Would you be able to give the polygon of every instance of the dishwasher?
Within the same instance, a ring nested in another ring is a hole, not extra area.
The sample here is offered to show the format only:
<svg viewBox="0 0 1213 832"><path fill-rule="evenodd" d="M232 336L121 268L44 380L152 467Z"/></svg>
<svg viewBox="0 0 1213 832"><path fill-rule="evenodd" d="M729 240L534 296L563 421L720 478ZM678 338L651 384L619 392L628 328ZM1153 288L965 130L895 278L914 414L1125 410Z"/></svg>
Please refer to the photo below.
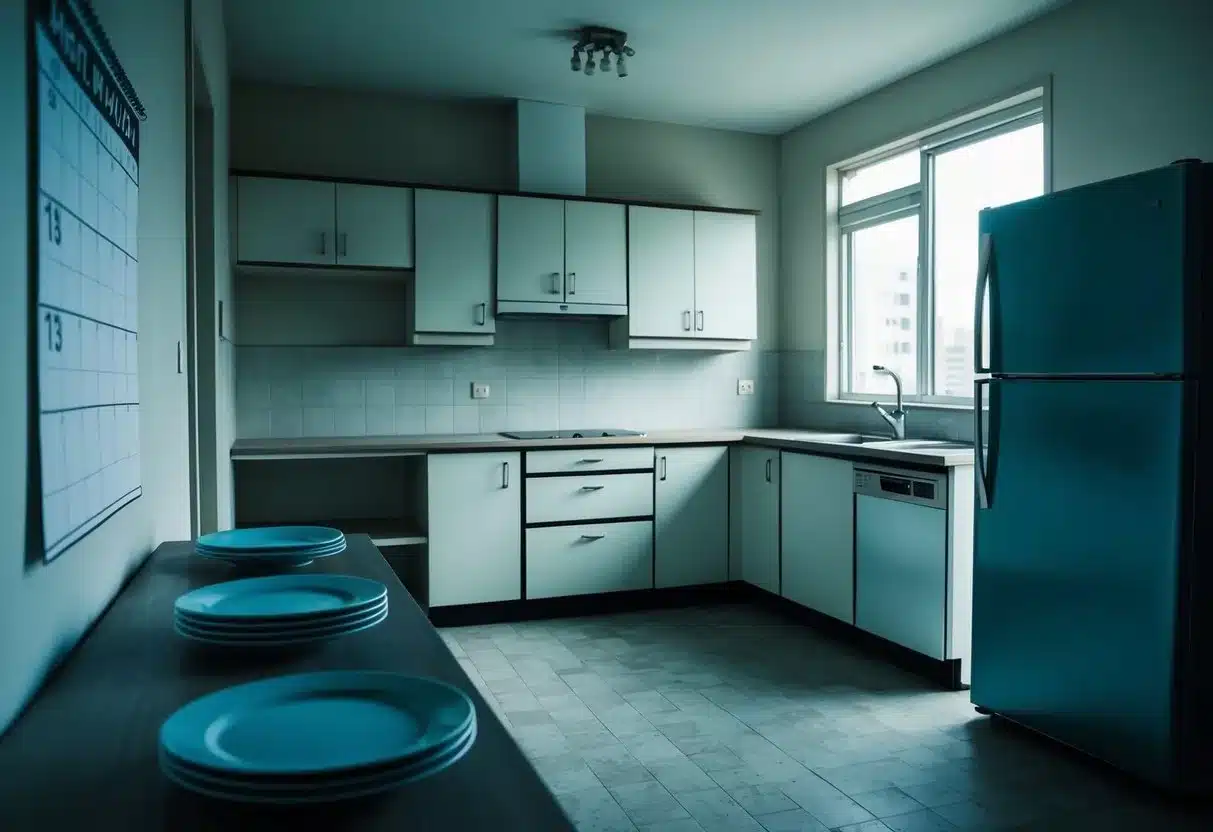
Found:
<svg viewBox="0 0 1213 832"><path fill-rule="evenodd" d="M855 623L859 628L922 654L943 660L946 648L948 564L947 531L947 474L855 467L854 474L855 514Z"/></svg>

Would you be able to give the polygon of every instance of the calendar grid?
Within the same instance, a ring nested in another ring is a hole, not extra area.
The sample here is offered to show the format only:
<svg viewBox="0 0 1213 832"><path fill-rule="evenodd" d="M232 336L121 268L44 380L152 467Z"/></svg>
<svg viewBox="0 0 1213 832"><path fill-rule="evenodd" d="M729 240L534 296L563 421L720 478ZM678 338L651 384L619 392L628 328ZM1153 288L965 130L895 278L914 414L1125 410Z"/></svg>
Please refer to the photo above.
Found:
<svg viewBox="0 0 1213 832"><path fill-rule="evenodd" d="M113 53L97 45L109 42L79 14L83 1L39 0L34 44L39 70L30 84L37 111L37 186L33 192L38 247L36 301L31 305L37 336L40 469L43 554L47 561L63 552L141 495L137 311L138 118L143 114Z"/></svg>

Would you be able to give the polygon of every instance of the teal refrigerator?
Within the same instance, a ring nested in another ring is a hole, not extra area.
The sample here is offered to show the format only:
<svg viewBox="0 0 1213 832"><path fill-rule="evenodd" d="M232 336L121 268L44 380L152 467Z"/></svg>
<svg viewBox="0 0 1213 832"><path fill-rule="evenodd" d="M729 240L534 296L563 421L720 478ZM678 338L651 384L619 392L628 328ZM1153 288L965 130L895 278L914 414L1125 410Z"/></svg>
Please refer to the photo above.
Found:
<svg viewBox="0 0 1213 832"><path fill-rule="evenodd" d="M1187 160L1162 168L981 212L979 272L974 323L976 471L971 699L980 711L1008 719L1167 788L1200 793L1213 785L1213 683L1213 541L1210 479L1213 475L1213 408L1207 374L1213 334L1213 165Z"/></svg>

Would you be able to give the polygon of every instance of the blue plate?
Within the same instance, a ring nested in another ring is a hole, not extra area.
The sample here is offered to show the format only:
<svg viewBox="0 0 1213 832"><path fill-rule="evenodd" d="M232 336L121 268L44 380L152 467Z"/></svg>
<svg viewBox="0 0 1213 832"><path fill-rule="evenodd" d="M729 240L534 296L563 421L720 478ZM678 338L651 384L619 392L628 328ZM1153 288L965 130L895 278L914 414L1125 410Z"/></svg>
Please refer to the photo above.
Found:
<svg viewBox="0 0 1213 832"><path fill-rule="evenodd" d="M281 648L337 638L370 629L388 618L388 611L385 609L362 622L334 628L288 635L283 633L267 634L257 637L241 638L224 635L200 633L186 626L175 624L173 629L183 637L197 643L214 646L262 649L267 648Z"/></svg>
<svg viewBox="0 0 1213 832"><path fill-rule="evenodd" d="M208 797L239 802L286 805L330 802L368 796L390 790L437 774L459 761L473 746L476 736L476 726L474 721L458 741L419 764L408 764L373 774L312 782L268 782L231 780L217 777L177 763L165 755L160 757L161 769L167 778L183 788Z"/></svg>
<svg viewBox="0 0 1213 832"><path fill-rule="evenodd" d="M196 541L197 545L210 550L239 551L259 551L292 550L304 548L315 548L335 543L345 537L339 529L316 526L275 526L221 531L201 536Z"/></svg>
<svg viewBox="0 0 1213 832"><path fill-rule="evenodd" d="M273 645L325 638L357 632L379 623L388 617L388 604L384 604L350 619L332 623L319 623L311 625L283 625L275 629L251 630L239 628L227 628L223 629L205 628L177 619L174 623L174 628L179 634L196 640L217 643L237 643Z"/></svg>
<svg viewBox="0 0 1213 832"><path fill-rule="evenodd" d="M241 685L205 696L176 711L160 728L160 745L171 758L218 773L289 774L354 771L432 753L449 744L465 727L473 711L472 703L460 690L439 681L386 672L336 671L285 676Z"/></svg>
<svg viewBox="0 0 1213 832"><path fill-rule="evenodd" d="M354 576L325 574L302 574L250 578L210 585L179 596L174 605L175 612L196 618L248 620L311 617L319 613L335 613L353 610L386 597L386 587L380 582Z"/></svg>
<svg viewBox="0 0 1213 832"><path fill-rule="evenodd" d="M198 616L180 611L174 612L174 621L184 624L203 632L226 632L246 633L272 631L276 632L296 628L307 628L325 625L335 625L360 619L368 614L387 608L388 600L386 596L375 601L346 610L328 611L307 617L295 616L289 617L247 618L235 619Z"/></svg>
<svg viewBox="0 0 1213 832"><path fill-rule="evenodd" d="M196 553L205 556L238 559L260 559L293 558L304 556L316 556L337 553L347 548L346 540L341 541L321 547L266 551L254 550L236 551L210 548L198 545L194 546Z"/></svg>

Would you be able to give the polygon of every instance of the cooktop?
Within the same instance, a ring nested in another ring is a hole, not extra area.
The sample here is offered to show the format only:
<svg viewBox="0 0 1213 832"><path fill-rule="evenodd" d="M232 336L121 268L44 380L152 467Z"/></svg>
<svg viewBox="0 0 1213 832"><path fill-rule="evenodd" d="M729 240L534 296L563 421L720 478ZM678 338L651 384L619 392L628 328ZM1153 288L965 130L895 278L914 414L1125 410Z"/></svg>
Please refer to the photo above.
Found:
<svg viewBox="0 0 1213 832"><path fill-rule="evenodd" d="M575 430L552 430L503 432L499 435L507 438L523 440L559 439L575 439L605 437L644 436L645 432L623 429L579 429Z"/></svg>

